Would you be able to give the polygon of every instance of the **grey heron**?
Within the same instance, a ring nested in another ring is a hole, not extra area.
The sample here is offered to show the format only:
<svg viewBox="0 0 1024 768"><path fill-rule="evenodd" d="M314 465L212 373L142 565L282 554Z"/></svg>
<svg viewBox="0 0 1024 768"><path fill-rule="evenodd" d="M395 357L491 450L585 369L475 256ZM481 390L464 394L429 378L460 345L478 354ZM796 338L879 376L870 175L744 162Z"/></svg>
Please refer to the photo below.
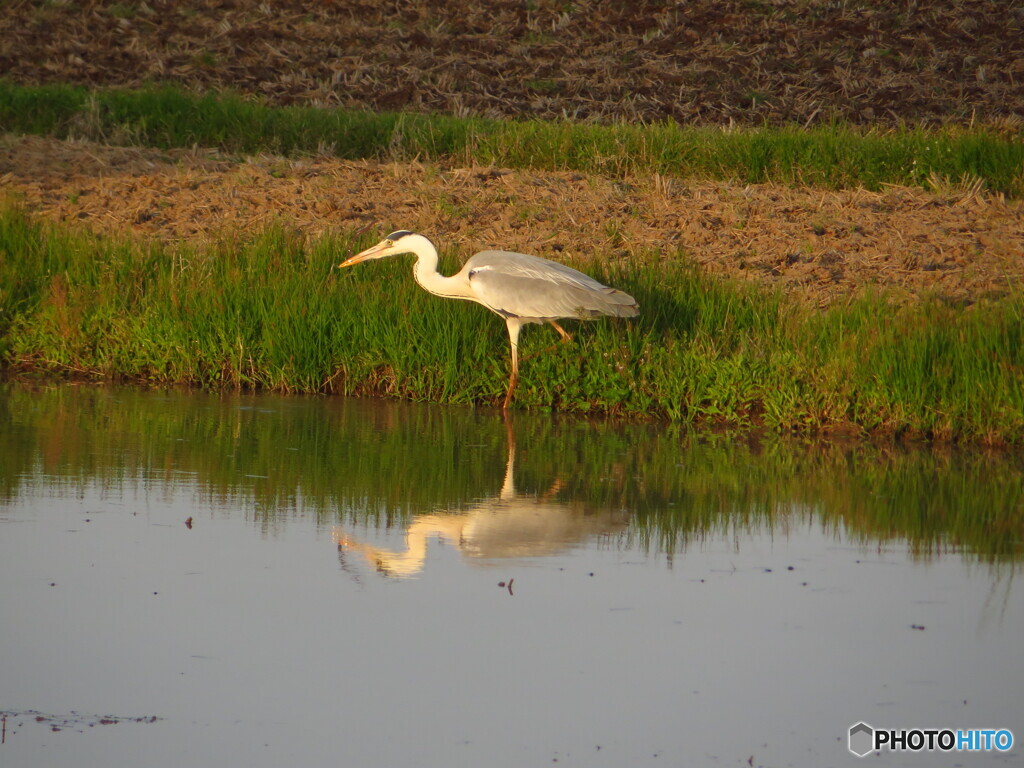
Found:
<svg viewBox="0 0 1024 768"><path fill-rule="evenodd" d="M590 319L600 316L633 317L639 313L638 305L632 296L604 285L583 273L559 263L531 255L505 251L489 250L480 252L471 257L455 275L445 276L438 272L438 251L425 236L401 229L390 234L378 244L347 259L338 267L348 267L365 261L409 253L416 256L413 274L418 284L430 293L441 297L473 301L481 304L505 319L510 340L511 358L511 373L503 409L509 409L518 379L518 342L521 326L532 323L550 323L567 342L571 337L556 321L563 318Z"/></svg>

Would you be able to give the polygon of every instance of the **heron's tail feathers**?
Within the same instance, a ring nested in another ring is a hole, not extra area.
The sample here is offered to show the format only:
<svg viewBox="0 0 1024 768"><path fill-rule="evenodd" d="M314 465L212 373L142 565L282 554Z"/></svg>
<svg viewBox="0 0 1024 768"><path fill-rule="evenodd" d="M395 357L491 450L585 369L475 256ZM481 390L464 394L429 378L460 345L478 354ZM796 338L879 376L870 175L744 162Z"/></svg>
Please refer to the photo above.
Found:
<svg viewBox="0 0 1024 768"><path fill-rule="evenodd" d="M611 288L605 288L598 306L592 306L585 309L581 316L592 317L603 315L617 317L636 317L639 313L639 307L635 299L625 292Z"/></svg>

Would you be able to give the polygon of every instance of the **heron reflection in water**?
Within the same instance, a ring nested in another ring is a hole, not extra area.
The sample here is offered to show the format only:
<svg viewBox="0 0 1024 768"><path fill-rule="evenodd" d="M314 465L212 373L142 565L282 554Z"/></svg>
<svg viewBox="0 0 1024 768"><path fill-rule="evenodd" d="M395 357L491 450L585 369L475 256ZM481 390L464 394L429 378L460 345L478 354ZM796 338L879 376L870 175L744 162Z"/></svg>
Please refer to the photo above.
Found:
<svg viewBox="0 0 1024 768"><path fill-rule="evenodd" d="M508 559L548 556L562 553L587 540L620 532L628 526L629 513L619 510L594 510L577 501L564 501L557 498L562 486L561 478L556 478L546 492L538 495L517 493L514 477L516 445L511 423L506 421L508 452L504 481L498 495L481 501L456 513L429 513L415 516L407 526L404 549L394 550L364 544L341 528L335 528L334 533L342 563L347 552L357 552L381 573L393 577L416 576L424 567L429 543L432 539L454 543L461 554L472 562L486 564Z"/></svg>

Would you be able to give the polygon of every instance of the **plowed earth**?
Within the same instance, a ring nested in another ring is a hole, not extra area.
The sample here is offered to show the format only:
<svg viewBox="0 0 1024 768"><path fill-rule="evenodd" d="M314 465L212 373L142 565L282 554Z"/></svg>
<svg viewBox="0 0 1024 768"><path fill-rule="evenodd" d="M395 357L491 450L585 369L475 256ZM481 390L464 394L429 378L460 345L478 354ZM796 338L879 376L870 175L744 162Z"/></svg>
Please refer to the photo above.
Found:
<svg viewBox="0 0 1024 768"><path fill-rule="evenodd" d="M262 95L274 103L307 103L377 110L417 110L486 116L695 122L720 124L805 123L834 119L861 124L1010 122L1019 127L1024 110L1024 5L1020 0L640 0L393 0L205 0L185 3L168 0L123 1L19 0L5 2L0 19L0 75L25 83L61 82L131 86L146 81L169 81L197 90L229 88Z"/></svg>
<svg viewBox="0 0 1024 768"><path fill-rule="evenodd" d="M863 190L831 191L684 181L655 175L619 180L573 173L341 161L328 157L227 159L212 151L162 151L32 137L0 136L0 190L49 218L98 231L128 233L170 241L196 241L253 230L277 222L315 236L334 229L363 229L381 235L402 227L430 235L442 250L459 245L470 251L496 247L585 262L596 255L657 261L681 248L708 271L777 286L821 307L866 290L881 289L900 302L929 293L959 304L1002 296L1024 285L1024 203L955 189L940 193L894 187L876 193Z"/></svg>

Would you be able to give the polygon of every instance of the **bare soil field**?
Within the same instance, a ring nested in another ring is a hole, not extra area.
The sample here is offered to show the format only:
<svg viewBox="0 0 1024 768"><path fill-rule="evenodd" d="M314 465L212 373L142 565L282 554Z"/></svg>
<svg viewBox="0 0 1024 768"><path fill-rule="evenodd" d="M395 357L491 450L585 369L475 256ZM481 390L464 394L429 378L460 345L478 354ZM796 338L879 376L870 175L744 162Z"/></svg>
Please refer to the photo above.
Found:
<svg viewBox="0 0 1024 768"><path fill-rule="evenodd" d="M1019 128L1024 109L1024 4L1018 0L635 0L495 0L485 3L468 0L273 0L207 0L185 3L168 0L13 0L0 13L0 75L21 83L65 82L101 86L167 81L198 90L227 88L262 95L275 104L301 103L378 110L410 110L509 118L675 121L687 124L805 124L832 119L867 125L962 123L1010 124Z"/></svg>
<svg viewBox="0 0 1024 768"><path fill-rule="evenodd" d="M656 261L681 249L707 271L776 286L822 307L868 290L883 290L898 302L930 294L958 304L999 297L1024 285L1024 203L951 188L944 194L894 186L878 193L861 189L840 191L687 182L656 175L618 180L566 172L517 171L493 168L341 161L331 157L227 159L210 150L164 151L34 137L0 136L0 194L18 199L45 217L98 231L193 242L247 232L275 223L300 229L312 237L333 229L363 229L382 236L393 229L410 228L431 236L442 250L462 245L469 251L495 247L583 261L599 254Z"/></svg>

